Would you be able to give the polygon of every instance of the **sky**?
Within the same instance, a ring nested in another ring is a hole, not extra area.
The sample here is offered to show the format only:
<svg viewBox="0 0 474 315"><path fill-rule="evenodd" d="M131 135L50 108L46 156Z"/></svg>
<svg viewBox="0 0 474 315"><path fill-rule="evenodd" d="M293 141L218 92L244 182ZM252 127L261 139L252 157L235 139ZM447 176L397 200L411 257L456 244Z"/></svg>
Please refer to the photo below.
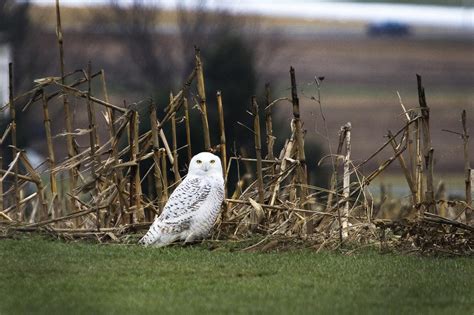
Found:
<svg viewBox="0 0 474 315"><path fill-rule="evenodd" d="M392 21L404 22L412 25L433 26L452 28L462 28L474 31L474 7L453 7L426 5L377 3L363 3L299 0L208 0L205 5L211 10L224 9L239 14L253 14L286 17L298 17L308 19L324 19L344 21L364 21L369 22ZM144 1L146 3L155 3L160 7L167 9L173 9L179 3L191 8L199 5L203 1L195 0L180 1L176 0ZM61 5L78 6L107 4L109 0L60 0ZM32 0L33 3L44 5L54 4L55 0ZM120 3L129 4L133 2L132 0L119 0Z"/></svg>

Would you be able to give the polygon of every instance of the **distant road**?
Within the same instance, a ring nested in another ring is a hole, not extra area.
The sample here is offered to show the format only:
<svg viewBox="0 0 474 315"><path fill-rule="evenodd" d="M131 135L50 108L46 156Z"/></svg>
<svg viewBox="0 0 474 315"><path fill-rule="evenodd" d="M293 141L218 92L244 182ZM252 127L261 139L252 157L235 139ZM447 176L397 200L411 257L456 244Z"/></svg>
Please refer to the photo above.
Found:
<svg viewBox="0 0 474 315"><path fill-rule="evenodd" d="M321 19L345 21L373 22L378 21L397 21L419 26L442 27L464 29L474 31L474 6L461 7L426 5L375 3L328 2L300 0L208 0L205 5L209 10L228 10L235 13L285 17L296 17L308 19ZM166 9L175 9L178 4L191 8L197 8L203 1L197 0L189 0L185 1L173 0L148 1L143 2L151 5L155 4ZM102 5L111 2L107 0L60 0L61 5L77 6ZM51 5L55 2L50 0L31 0L32 4ZM131 0L117 0L126 5L134 2Z"/></svg>

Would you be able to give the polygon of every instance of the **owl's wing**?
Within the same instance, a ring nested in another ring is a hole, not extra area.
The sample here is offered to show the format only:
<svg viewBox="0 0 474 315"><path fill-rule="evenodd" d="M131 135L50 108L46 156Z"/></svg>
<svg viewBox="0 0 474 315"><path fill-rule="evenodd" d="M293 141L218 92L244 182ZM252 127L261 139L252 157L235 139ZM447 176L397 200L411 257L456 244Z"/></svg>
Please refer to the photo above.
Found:
<svg viewBox="0 0 474 315"><path fill-rule="evenodd" d="M162 213L158 219L163 222L169 222L171 223L176 220L181 220L197 211L208 196L211 190L211 183L204 178L194 177L192 178L187 178L174 190L164 208Z"/></svg>
<svg viewBox="0 0 474 315"><path fill-rule="evenodd" d="M193 216L208 196L211 190L211 183L207 180L203 178L191 177L186 177L178 187L174 190L165 206L161 215L154 221L149 230L139 242L145 246L153 244L157 246L164 246L178 239L181 232L182 232L190 227Z"/></svg>
<svg viewBox="0 0 474 315"><path fill-rule="evenodd" d="M154 221L149 230L139 243L145 245L165 246L179 238L181 233L190 227L194 216L201 206L210 196L214 183L205 177L186 177L180 185L174 190L165 206L161 215ZM223 188L221 188L222 193L223 198ZM216 203L216 205L220 206L220 203Z"/></svg>

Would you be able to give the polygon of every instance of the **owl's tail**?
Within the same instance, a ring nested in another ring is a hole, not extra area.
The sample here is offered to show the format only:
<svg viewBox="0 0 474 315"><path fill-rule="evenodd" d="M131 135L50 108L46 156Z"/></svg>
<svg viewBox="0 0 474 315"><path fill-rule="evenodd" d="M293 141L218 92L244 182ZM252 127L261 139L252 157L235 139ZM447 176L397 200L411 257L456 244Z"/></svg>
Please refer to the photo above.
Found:
<svg viewBox="0 0 474 315"><path fill-rule="evenodd" d="M172 243L179 238L179 235L174 234L164 233L160 226L155 221L152 225L146 234L139 240L138 244L145 246L150 246L161 247L166 246Z"/></svg>

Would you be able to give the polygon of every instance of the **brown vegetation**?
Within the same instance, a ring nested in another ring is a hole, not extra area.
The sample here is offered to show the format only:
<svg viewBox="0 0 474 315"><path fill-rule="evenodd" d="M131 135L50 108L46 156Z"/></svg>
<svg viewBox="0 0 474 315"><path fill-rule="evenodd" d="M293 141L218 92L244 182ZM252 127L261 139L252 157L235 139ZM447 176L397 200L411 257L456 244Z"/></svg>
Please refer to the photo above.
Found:
<svg viewBox="0 0 474 315"><path fill-rule="evenodd" d="M343 242L387 242L385 231L393 226L420 227L428 225L437 233L448 234L468 252L472 250L474 228L470 225L472 206L469 175L470 165L466 155L466 198L450 201L436 196L433 179L434 151L431 141L430 114L421 79L418 75L419 108L406 108L401 104L405 121L402 127L388 135L388 139L372 155L358 164L351 159L351 123L341 128L337 151L319 162L331 164L332 174L329 190L310 185L307 177L305 132L299 102L300 89L297 84L295 70L290 68L291 96L271 100L268 86L265 108L261 109L253 97L251 101L254 120L255 158L227 155L224 129L225 95L217 94L221 130L212 130L208 124L204 74L199 52L196 48L194 67L178 92L172 95L162 118L157 117L155 104L150 100L131 105L116 105L109 101L104 71L93 72L90 63L86 69L64 73L64 54L60 53L61 76L38 79L32 90L14 97L15 91L11 88L9 105L11 122L1 138L12 137L13 161L6 170L1 170L0 187L8 189L1 194L3 201L0 205L0 227L5 232L13 230L28 231L43 230L60 235L107 237L115 240L123 233L148 227L155 214L159 214L169 194L181 179L176 133L178 127L201 132L204 142L204 149L223 154L226 180L232 171L238 178L234 191L229 191L222 214L215 226L214 238L246 237L256 232L266 236L256 247L275 236L306 238L319 244L319 248L340 246ZM15 145L15 104L26 97L26 110L38 103L42 104L45 136L48 144L48 166L42 171L33 168L24 151ZM396 161L400 164L411 192L410 203L398 206L409 224L383 219L385 200L375 201L367 190L372 181ZM56 158L48 110L53 100L62 100L67 130L59 136L66 138L67 158L61 161ZM290 132L279 154L274 154L274 129L271 108L281 101L292 105ZM83 104L87 116L88 127L73 129L74 113L68 109L68 103ZM198 108L201 119L201 126L189 126L188 101ZM149 119L139 116L139 107L148 107L151 114L150 129L142 132L138 125ZM57 7L58 47L62 51L60 11ZM448 218L448 207L461 207L456 218ZM462 135L467 153L467 131L464 112ZM153 160L151 167L143 173L140 167L147 160ZM265 111L265 137L258 117ZM268 154L265 159L262 154L262 139L266 139ZM219 134L220 143L211 143L210 132ZM88 135L87 146L80 146L77 139ZM403 237L408 239L415 228L406 228ZM152 186L147 196L141 192L144 185ZM324 120L320 96L313 98L320 106ZM390 158L380 158L382 152L389 152ZM183 148L192 146L189 136ZM172 124L171 132L166 133L164 127ZM316 78L318 88L324 78ZM177 121L186 121L185 125L177 125ZM325 124L326 140L330 138ZM103 120L95 115L101 111ZM101 91L96 93L96 86L101 86ZM31 184L36 188L29 192Z"/></svg>

